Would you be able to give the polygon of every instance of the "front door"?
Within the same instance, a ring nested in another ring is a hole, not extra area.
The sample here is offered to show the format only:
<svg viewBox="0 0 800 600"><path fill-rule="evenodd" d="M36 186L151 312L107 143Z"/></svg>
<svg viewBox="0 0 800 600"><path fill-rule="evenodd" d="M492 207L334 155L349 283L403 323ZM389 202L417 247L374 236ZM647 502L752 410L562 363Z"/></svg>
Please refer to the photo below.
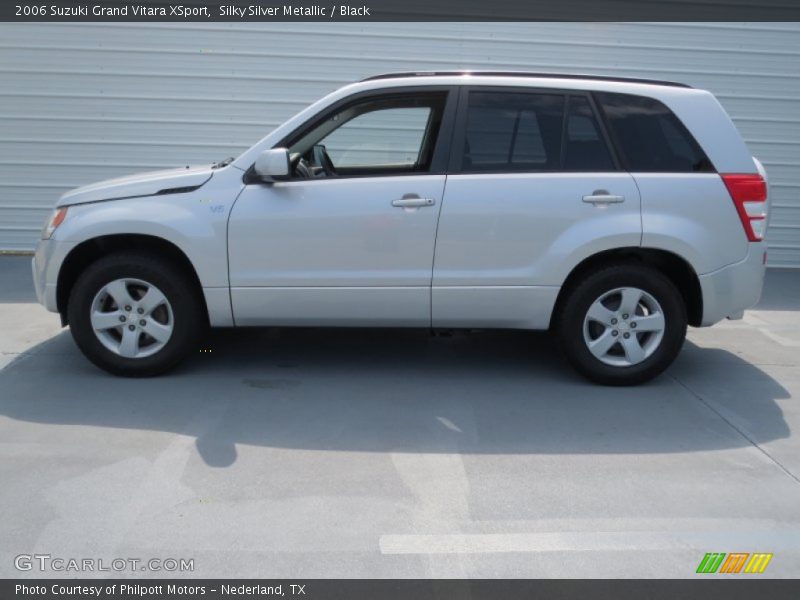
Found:
<svg viewBox="0 0 800 600"><path fill-rule="evenodd" d="M445 184L444 159L437 155L449 90L429 90L368 96L338 105L284 142L291 154L292 178L269 184L257 182L245 186L231 213L228 232L231 295L236 325L363 325L430 326L430 290L437 221Z"/></svg>

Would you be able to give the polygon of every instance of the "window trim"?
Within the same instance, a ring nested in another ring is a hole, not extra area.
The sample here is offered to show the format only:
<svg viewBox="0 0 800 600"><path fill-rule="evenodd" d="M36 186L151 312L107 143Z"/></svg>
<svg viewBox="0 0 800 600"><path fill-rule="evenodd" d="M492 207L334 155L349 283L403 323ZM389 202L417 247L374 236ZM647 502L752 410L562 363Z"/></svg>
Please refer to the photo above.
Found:
<svg viewBox="0 0 800 600"><path fill-rule="evenodd" d="M522 86L499 86L465 85L460 86L457 111L452 142L448 174L480 175L489 174L534 174L615 173L624 171L615 148L610 139L606 128L590 91L556 88L545 88ZM499 170L493 169L464 171L463 165L466 137L466 129L469 104L469 96L470 92L489 93L506 93L536 95L558 95L564 97L564 111L562 119L562 130L559 162L563 165L563 159L569 102L571 96L587 98L592 112L598 125L600 136L607 148L613 164L613 169L600 171L579 171L562 169L535 169Z"/></svg>
<svg viewBox="0 0 800 600"><path fill-rule="evenodd" d="M446 85L432 85L428 86L405 86L362 91L348 96L336 102L317 113L279 140L272 148L287 148L338 112L351 106L365 102L385 100L397 97L434 94L445 94L441 123L432 154L429 169L421 171L408 171L392 173L374 173L344 174L331 178L299 179L293 178L285 180L289 182L316 181L332 181L346 179L437 175L447 174L447 162L449 155L457 106L458 86Z"/></svg>

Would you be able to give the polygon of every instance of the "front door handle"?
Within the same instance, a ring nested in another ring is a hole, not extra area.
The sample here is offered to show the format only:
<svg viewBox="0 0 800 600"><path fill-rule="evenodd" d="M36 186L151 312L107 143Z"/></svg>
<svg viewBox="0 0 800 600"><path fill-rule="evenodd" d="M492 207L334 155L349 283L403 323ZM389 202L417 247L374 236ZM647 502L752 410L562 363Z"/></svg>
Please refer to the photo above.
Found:
<svg viewBox="0 0 800 600"><path fill-rule="evenodd" d="M624 196L611 194L606 190L595 190L591 195L583 196L583 202L594 204L607 204L624 202Z"/></svg>
<svg viewBox="0 0 800 600"><path fill-rule="evenodd" d="M432 198L422 198L415 194L405 194L402 198L393 200L391 203L393 207L408 208L416 208L420 207L433 206L436 201Z"/></svg>

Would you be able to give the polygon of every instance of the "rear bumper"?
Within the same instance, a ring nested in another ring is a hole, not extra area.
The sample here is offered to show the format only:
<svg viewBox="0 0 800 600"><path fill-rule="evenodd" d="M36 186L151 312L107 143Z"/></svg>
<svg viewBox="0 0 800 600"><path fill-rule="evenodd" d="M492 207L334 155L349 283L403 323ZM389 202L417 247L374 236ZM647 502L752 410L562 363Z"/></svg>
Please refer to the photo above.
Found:
<svg viewBox="0 0 800 600"><path fill-rule="evenodd" d="M765 273L764 254L767 249L765 242L749 244L749 250L745 259L699 277L703 300L703 313L701 326L709 326L727 317L740 319L742 311L755 305L760 299Z"/></svg>

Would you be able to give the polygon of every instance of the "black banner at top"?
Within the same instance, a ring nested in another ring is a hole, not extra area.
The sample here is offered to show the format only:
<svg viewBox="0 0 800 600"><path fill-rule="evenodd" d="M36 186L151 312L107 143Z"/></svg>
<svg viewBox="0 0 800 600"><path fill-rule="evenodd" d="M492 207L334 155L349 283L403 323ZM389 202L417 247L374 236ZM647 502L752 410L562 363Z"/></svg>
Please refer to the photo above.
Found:
<svg viewBox="0 0 800 600"><path fill-rule="evenodd" d="M187 0L171 2L160 0L110 0L98 1L52 0L46 1L14 0L0 3L0 20L26 22L93 21L122 22L173 22L356 21L722 21L800 21L800 1L796 0L577 0L209 0Z"/></svg>

